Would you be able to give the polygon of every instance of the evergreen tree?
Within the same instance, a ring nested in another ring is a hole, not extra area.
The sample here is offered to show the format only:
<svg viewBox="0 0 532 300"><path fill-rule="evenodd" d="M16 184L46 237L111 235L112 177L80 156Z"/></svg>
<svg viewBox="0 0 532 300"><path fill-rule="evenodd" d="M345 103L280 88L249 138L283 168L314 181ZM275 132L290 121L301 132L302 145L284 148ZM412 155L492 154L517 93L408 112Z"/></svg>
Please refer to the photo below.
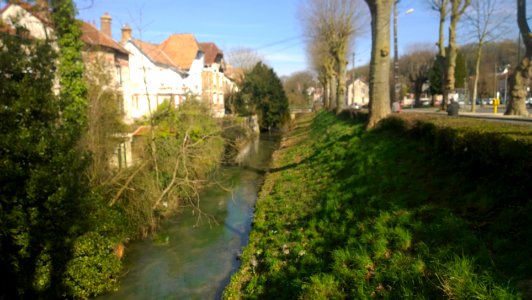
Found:
<svg viewBox="0 0 532 300"><path fill-rule="evenodd" d="M80 25L75 21L75 9L71 0L56 0L51 2L52 17L59 54L55 53L49 40L43 41L28 38L28 34L19 27L16 33L2 32L0 42L0 124L0 209L0 272L5 284L0 290L0 298L12 299L23 298L57 298L69 295L64 278L65 271L72 254L72 246L75 239L82 234L86 225L84 217L89 210L88 186L83 172L86 165L85 155L79 152L77 144L85 125L85 88L82 81L83 65L81 59ZM59 96L53 93L54 82L59 78L60 88Z"/></svg>
<svg viewBox="0 0 532 300"><path fill-rule="evenodd" d="M54 187L40 182L46 178L52 160L53 134L58 118L58 112L52 89L54 74L54 54L52 48L45 43L31 41L24 29L18 28L16 35L0 32L0 103L0 156L0 226L0 252L0 270L4 284L0 290L0 298L15 299L24 296L29 298L34 295L33 278L38 260L45 247L42 241L42 234L46 227L43 223L42 212L46 207L45 199Z"/></svg>
<svg viewBox="0 0 532 300"><path fill-rule="evenodd" d="M442 61L444 58L438 55L435 60L431 69L429 73L430 91L431 94L434 95L438 94L442 94L442 82L443 78Z"/></svg>
<svg viewBox="0 0 532 300"><path fill-rule="evenodd" d="M442 87L443 73L441 60L445 60L441 56L437 56L429 73L430 90L431 94L443 94ZM455 88L464 88L465 86L468 71L467 70L466 61L464 56L460 51L457 55L455 70Z"/></svg>
<svg viewBox="0 0 532 300"><path fill-rule="evenodd" d="M456 60L455 73L455 87L458 88L465 88L467 76L468 72L466 62L464 55L460 52L458 52Z"/></svg>
<svg viewBox="0 0 532 300"><path fill-rule="evenodd" d="M241 113L257 113L259 116L259 124L262 129L267 129L281 126L287 120L289 112L288 100L282 85L281 81L274 71L263 63L259 62L251 71L246 74L239 97L239 105Z"/></svg>

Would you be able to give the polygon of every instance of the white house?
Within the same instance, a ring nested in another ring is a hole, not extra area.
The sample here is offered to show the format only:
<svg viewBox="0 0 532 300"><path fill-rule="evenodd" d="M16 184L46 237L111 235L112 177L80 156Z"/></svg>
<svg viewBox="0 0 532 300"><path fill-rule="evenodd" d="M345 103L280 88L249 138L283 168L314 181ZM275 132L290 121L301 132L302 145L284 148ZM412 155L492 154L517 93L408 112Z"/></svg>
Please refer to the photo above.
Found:
<svg viewBox="0 0 532 300"><path fill-rule="evenodd" d="M359 79L354 80L356 81L351 81L351 80L347 82L347 91L346 95L347 99L346 104L349 105L356 103L360 105L366 105L369 101L369 86L363 81Z"/></svg>
<svg viewBox="0 0 532 300"><path fill-rule="evenodd" d="M87 70L95 64L104 64L104 70L109 73L111 82L108 84L123 94L127 88L127 83L129 75L128 62L128 57L129 53L118 43L112 39L111 30L111 17L106 13L101 19L101 30L97 29L95 25L85 22L80 22L81 35L81 39L84 45L82 51L83 62ZM23 2L7 4L0 12L0 21L11 27L20 26L28 30L29 35L37 40L50 39L53 47L56 47L54 32L50 22L49 8L46 0L37 0L35 5Z"/></svg>
<svg viewBox="0 0 532 300"><path fill-rule="evenodd" d="M124 107L126 118L128 122L150 115L150 108L152 113L157 109L158 105L167 99L176 106L182 101L185 93L184 84L184 79L185 75L175 66L170 63L164 56L160 57L153 55L156 50L156 46L137 40L130 40L125 44L125 48L130 52L129 62L130 66L130 84Z"/></svg>
<svg viewBox="0 0 532 300"><path fill-rule="evenodd" d="M203 67L204 56L192 34L174 34L160 44L148 43L131 37L131 28L126 26L122 30L122 38L121 42L130 53L129 59L130 83L128 94L125 103L126 120L131 121L144 117L154 112L161 103L167 100L174 105L179 105L189 95L200 95L202 91L202 81L201 74Z"/></svg>
<svg viewBox="0 0 532 300"><path fill-rule="evenodd" d="M0 16L2 21L12 26L17 25L26 28L31 36L41 40L49 38L53 38L53 31L49 23L48 14L48 7L46 1L38 0L36 5L32 5L27 3L22 2L17 4L11 3L6 5L0 12Z"/></svg>
<svg viewBox="0 0 532 300"><path fill-rule="evenodd" d="M85 22L80 22L80 28L82 33L81 38L84 44L82 51L83 62L85 66L86 76L95 75L91 71L99 70L103 70L109 74L110 81L105 84L105 88L111 88L124 95L127 93L129 85L129 54L126 49L112 39L111 30L111 17L106 13L101 19L101 31L95 25ZM55 47L55 36L50 21L49 9L46 0L38 0L36 6L23 2L7 4L0 12L0 21L12 27L21 26L28 30L29 35L33 38L38 39L50 39ZM123 167L130 166L132 162L131 155L131 146L130 139L125 139L117 145L116 154L111 160L111 165ZM57 80L54 89L60 89Z"/></svg>

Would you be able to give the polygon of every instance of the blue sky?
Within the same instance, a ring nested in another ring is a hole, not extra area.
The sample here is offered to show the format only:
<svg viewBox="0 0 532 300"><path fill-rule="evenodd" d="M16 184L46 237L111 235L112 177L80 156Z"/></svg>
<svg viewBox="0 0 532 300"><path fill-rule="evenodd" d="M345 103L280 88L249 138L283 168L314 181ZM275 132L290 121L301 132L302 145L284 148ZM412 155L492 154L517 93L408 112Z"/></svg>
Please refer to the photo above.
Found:
<svg viewBox="0 0 532 300"><path fill-rule="evenodd" d="M133 36L149 42L159 43L173 33L193 33L199 42L215 42L224 52L236 47L246 47L254 49L264 55L268 64L281 76L308 69L305 47L302 37L302 29L297 15L301 0L149 0L75 0L79 11L79 18L88 21L94 21L99 27L99 19L106 11L111 15L113 36L116 40L120 40L120 28L127 23L133 28ZM438 15L429 9L426 0L402 0L398 7L400 12L399 23L399 51L401 55L411 45L421 43L434 45L438 32ZM356 66L369 63L371 44L369 22L367 33L355 41ZM404 14L410 8L414 9L414 13ZM366 9L364 2L361 8Z"/></svg>

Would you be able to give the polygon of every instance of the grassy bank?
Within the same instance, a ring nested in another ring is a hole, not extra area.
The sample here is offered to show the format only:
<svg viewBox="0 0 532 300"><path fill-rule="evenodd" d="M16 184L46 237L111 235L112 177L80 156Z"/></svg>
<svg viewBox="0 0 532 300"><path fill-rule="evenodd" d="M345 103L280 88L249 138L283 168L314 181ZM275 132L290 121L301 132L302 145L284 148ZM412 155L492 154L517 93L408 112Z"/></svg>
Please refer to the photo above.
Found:
<svg viewBox="0 0 532 300"><path fill-rule="evenodd" d="M296 128L286 137L275 155L273 168L267 176L257 204L249 245L244 250L242 267L233 277L225 293L227 299L281 299L401 298L504 299L521 298L532 276L532 264L528 258L531 247L531 200L523 185L530 182L530 175L520 179L500 171L516 169L516 174L529 174L530 164L527 160L518 165L518 159L532 150L526 139L532 132L525 128L514 128L513 133L524 138L507 138L508 130L500 140L491 141L483 131L500 132L497 126L473 126L459 122L443 129L429 120L395 119L385 122L380 129L368 133L361 122L339 119L327 113L301 118ZM467 149L471 134L479 140L471 144L494 143L507 159L508 164L499 162L499 155L493 151L486 157L478 157L479 149ZM473 170L487 159L494 159L480 170ZM505 142L512 143L517 140L516 144L504 151ZM513 155L515 149L526 152Z"/></svg>

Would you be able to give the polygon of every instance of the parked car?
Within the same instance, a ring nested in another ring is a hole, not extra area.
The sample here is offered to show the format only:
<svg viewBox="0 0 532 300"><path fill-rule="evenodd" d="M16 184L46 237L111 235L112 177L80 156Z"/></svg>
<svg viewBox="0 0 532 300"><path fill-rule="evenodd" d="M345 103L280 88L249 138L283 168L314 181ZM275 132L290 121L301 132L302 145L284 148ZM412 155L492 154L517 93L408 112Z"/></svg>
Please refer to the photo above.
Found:
<svg viewBox="0 0 532 300"><path fill-rule="evenodd" d="M530 97L526 100L526 104L527 108L532 108L532 97Z"/></svg>

